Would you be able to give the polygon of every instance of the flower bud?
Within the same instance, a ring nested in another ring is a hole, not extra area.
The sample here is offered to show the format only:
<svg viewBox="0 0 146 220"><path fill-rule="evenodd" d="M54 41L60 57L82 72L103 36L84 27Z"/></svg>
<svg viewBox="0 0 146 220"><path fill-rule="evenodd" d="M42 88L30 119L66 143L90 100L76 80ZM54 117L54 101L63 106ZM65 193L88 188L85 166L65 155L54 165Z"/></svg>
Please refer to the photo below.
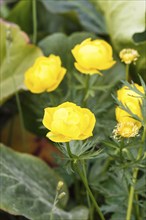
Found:
<svg viewBox="0 0 146 220"><path fill-rule="evenodd" d="M60 191L64 184L62 181L59 181L57 185L57 191Z"/></svg>
<svg viewBox="0 0 146 220"><path fill-rule="evenodd" d="M134 65L140 55L138 54L137 50L132 49L130 48L126 48L128 49L124 49L120 51L119 55L121 59L121 61L125 63L126 64L131 64L133 61Z"/></svg>
<svg viewBox="0 0 146 220"><path fill-rule="evenodd" d="M62 199L66 194L65 192L61 192L63 193L59 194L58 199Z"/></svg>

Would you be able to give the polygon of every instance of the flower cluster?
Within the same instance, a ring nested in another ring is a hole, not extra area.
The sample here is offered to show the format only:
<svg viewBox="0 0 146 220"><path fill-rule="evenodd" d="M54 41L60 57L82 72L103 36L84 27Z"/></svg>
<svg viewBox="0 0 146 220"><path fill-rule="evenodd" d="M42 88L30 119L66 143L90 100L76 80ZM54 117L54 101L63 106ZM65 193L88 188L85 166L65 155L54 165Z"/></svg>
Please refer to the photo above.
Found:
<svg viewBox="0 0 146 220"><path fill-rule="evenodd" d="M116 119L118 123L117 127L115 128L113 132L115 137L119 136L126 137L126 138L135 136L138 132L142 125L141 121L142 119L142 114L141 110L142 98L139 94L134 91L126 86L123 86L122 88L117 91L117 97L120 102L128 109L129 109L130 113L127 111L118 106L115 111L116 115ZM144 93L144 91L143 87L138 85L139 84L133 84L132 87L134 87L142 93ZM137 118L132 117L132 113L134 116L135 114Z"/></svg>
<svg viewBox="0 0 146 220"><path fill-rule="evenodd" d="M46 135L49 139L55 142L68 142L72 140L83 140L91 136L95 123L95 117L93 113L89 109L80 107L73 103L69 102L66 102L56 107L49 107L45 109L45 115L44 113L43 123L46 128L51 131ZM66 69L61 66L61 61L60 57L52 54L48 57L44 56L40 57L35 61L34 65L27 70L25 74L25 84L28 89L33 93L51 92L57 88L66 74ZM113 66L115 63L112 56L112 47L108 43L103 40L99 40L99 39L91 41L90 37L77 45L72 49L72 54L76 60L75 65L76 69L83 73L92 75L96 73L101 75L100 70L105 70Z"/></svg>

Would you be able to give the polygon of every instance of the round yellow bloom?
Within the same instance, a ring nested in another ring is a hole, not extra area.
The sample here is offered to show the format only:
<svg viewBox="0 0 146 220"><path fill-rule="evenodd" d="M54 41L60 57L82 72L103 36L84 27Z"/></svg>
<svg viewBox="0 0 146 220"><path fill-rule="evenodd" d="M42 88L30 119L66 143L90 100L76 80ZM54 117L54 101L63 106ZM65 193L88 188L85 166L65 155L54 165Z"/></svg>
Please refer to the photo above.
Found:
<svg viewBox="0 0 146 220"><path fill-rule="evenodd" d="M124 122L118 123L115 129L113 130L114 138L118 139L120 137L128 138L133 137L135 137L137 134L138 136L139 128L135 123L130 121L131 122Z"/></svg>
<svg viewBox="0 0 146 220"><path fill-rule="evenodd" d="M131 64L132 62L135 63L140 55L138 53L136 50L129 48L125 49L124 49L120 51L119 55L123 63L124 62L126 64Z"/></svg>
<svg viewBox="0 0 146 220"><path fill-rule="evenodd" d="M51 140L55 142L68 142L72 140L83 140L93 135L92 133L95 123L95 117L93 113L88 109L86 108L82 108L73 103L69 102L66 102L56 107L51 107L45 108L44 118L43 119L43 123L46 128L50 130L51 131L47 133L47 137Z"/></svg>
<svg viewBox="0 0 146 220"><path fill-rule="evenodd" d="M77 70L85 74L102 74L98 71L101 70L105 70L113 66L115 63L112 56L112 48L107 42L103 40L99 40L99 39L91 41L91 38L89 38L85 40L80 44L78 44L72 49L72 53L76 61L74 64Z"/></svg>
<svg viewBox="0 0 146 220"><path fill-rule="evenodd" d="M25 84L28 89L33 93L41 93L45 91L50 92L56 89L62 80L64 76L66 73L66 69L62 67L61 66L61 61L59 56L51 55L48 57L44 57L44 56L37 58L33 66L28 69L25 74Z"/></svg>

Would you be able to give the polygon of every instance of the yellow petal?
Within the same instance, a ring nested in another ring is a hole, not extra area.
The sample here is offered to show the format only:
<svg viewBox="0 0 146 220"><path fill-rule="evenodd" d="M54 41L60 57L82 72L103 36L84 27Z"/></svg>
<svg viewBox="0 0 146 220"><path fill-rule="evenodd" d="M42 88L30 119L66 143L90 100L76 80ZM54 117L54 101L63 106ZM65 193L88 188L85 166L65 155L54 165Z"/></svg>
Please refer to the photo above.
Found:
<svg viewBox="0 0 146 220"><path fill-rule="evenodd" d="M78 71L85 74L91 74L89 75L97 74L102 75L102 73L101 73L96 69L86 69L78 64L79 63L74 63L75 66Z"/></svg>
<svg viewBox="0 0 146 220"><path fill-rule="evenodd" d="M54 142L68 142L72 139L69 139L69 138L59 134L55 134L51 132L49 132L49 134L48 132L46 136L51 140Z"/></svg>

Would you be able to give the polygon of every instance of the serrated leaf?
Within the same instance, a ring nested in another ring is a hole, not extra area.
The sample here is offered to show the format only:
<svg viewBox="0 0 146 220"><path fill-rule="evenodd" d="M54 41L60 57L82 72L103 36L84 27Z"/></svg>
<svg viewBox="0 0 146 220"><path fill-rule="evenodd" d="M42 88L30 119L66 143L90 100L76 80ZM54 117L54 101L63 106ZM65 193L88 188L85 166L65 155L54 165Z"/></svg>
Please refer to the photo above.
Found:
<svg viewBox="0 0 146 220"><path fill-rule="evenodd" d="M33 156L27 154L23 154L13 151L7 147L2 144L0 148L1 152L1 170L0 175L1 181L0 192L1 198L0 207L1 209L14 215L20 215L32 220L46 220L50 219L50 214L55 196L56 192L56 187L59 180L63 180L56 173L41 160ZM65 211L60 207L66 204L68 196L68 192L65 183L62 191L66 192L66 196L60 201L60 205L58 205L54 211L54 219L57 220L66 219L71 220L75 219L80 220L87 220L88 216L88 212L87 208L83 207L77 207L73 210L69 212Z"/></svg>

